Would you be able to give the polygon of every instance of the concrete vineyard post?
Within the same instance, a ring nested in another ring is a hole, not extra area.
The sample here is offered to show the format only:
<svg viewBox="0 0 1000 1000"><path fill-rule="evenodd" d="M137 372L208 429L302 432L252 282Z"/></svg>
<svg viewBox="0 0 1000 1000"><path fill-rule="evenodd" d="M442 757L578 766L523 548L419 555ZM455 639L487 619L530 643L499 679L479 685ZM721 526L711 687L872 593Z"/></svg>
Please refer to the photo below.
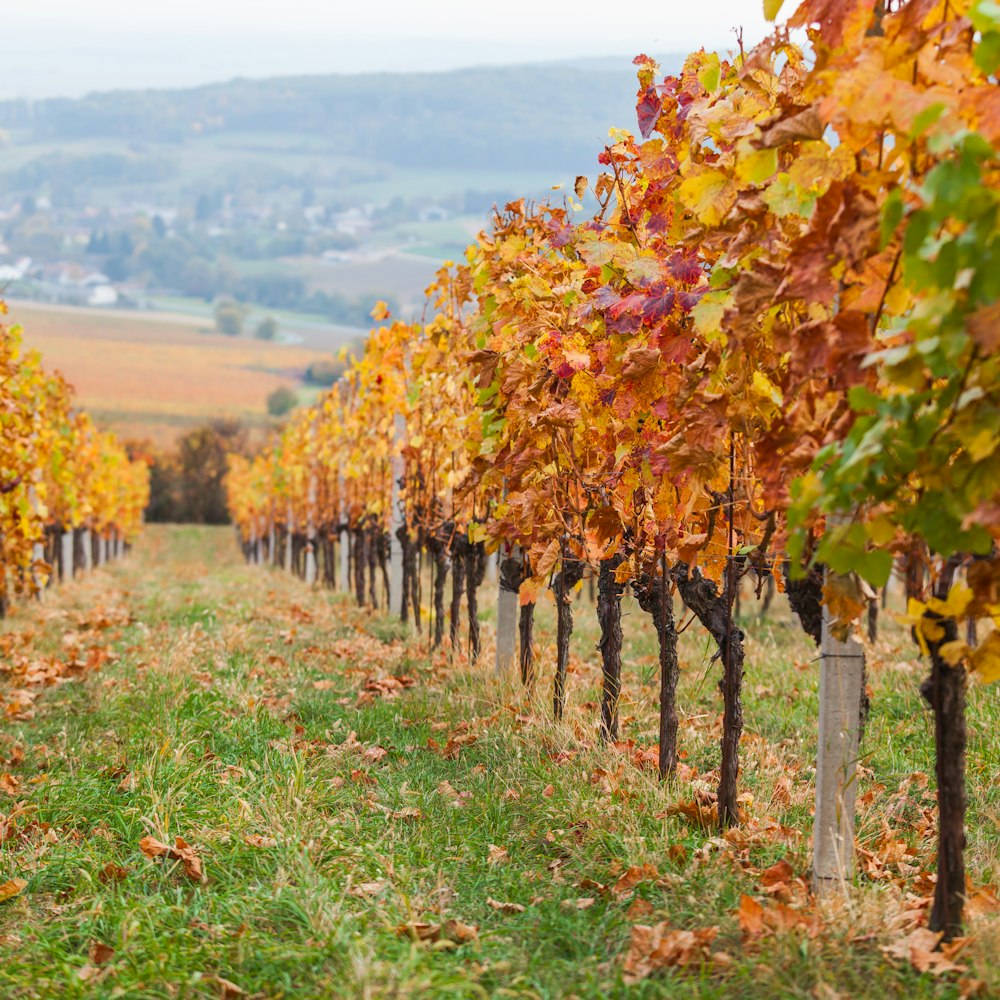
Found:
<svg viewBox="0 0 1000 1000"><path fill-rule="evenodd" d="M284 567L286 572L291 573L292 567L292 551L295 525L294 522L294 515L291 500L289 500L287 508L286 529L286 542L284 556Z"/></svg>
<svg viewBox="0 0 1000 1000"><path fill-rule="evenodd" d="M62 577L63 581L73 580L74 574L74 535L72 529L62 532L60 540L61 546L61 557Z"/></svg>
<svg viewBox="0 0 1000 1000"><path fill-rule="evenodd" d="M856 801L856 777L860 731L864 659L863 646L853 639L841 640L833 634L831 615L823 605L820 668L819 713L813 857L813 887L818 895L830 893L844 887L854 874L854 840Z"/></svg>
<svg viewBox="0 0 1000 1000"><path fill-rule="evenodd" d="M499 560L499 579L496 633L496 654L495 671L498 676L504 676L514 667L517 657L519 626L519 589L522 563L519 546L503 546L497 553Z"/></svg>
<svg viewBox="0 0 1000 1000"><path fill-rule="evenodd" d="M91 531L89 528L85 528L82 533L83 572L90 572L93 567L93 560Z"/></svg>

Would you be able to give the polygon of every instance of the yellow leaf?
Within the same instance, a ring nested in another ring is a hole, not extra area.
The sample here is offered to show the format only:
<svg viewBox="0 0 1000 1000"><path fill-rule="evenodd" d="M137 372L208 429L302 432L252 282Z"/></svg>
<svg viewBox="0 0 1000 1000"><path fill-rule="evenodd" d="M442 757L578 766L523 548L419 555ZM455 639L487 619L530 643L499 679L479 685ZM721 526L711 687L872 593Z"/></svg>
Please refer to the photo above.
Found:
<svg viewBox="0 0 1000 1000"><path fill-rule="evenodd" d="M928 599L927 604L928 609L943 617L958 619L964 617L974 598L972 590L964 583L953 584L945 601L933 597Z"/></svg>
<svg viewBox="0 0 1000 1000"><path fill-rule="evenodd" d="M943 643L939 650L940 655L948 665L953 667L958 665L971 651L969 646L965 642L958 640Z"/></svg>
<svg viewBox="0 0 1000 1000"><path fill-rule="evenodd" d="M737 176L740 182L746 184L758 185L770 179L777 171L778 164L776 148L767 148L759 150L753 150L739 158L736 169Z"/></svg>
<svg viewBox="0 0 1000 1000"><path fill-rule="evenodd" d="M1000 680L1000 630L993 630L986 638L971 654L971 664L977 678L983 683L992 683Z"/></svg>
<svg viewBox="0 0 1000 1000"><path fill-rule="evenodd" d="M28 884L26 880L19 878L13 878L0 885L0 902L4 902L13 898L22 893Z"/></svg>
<svg viewBox="0 0 1000 1000"><path fill-rule="evenodd" d="M468 533L469 541L474 544L484 541L486 537L486 527L484 523L476 522L471 522L468 527Z"/></svg>
<svg viewBox="0 0 1000 1000"><path fill-rule="evenodd" d="M763 9L765 18L770 21L774 21L777 17L780 10L783 4L783 0L763 0Z"/></svg>
<svg viewBox="0 0 1000 1000"><path fill-rule="evenodd" d="M699 221L707 225L716 225L722 221L735 203L738 193L738 186L726 172L712 168L701 168L683 181L678 191L680 201L696 215Z"/></svg>
<svg viewBox="0 0 1000 1000"><path fill-rule="evenodd" d="M761 396L771 401L779 406L783 403L783 397L777 386L770 380L766 374L759 370L754 370L752 377L752 382L754 390Z"/></svg>

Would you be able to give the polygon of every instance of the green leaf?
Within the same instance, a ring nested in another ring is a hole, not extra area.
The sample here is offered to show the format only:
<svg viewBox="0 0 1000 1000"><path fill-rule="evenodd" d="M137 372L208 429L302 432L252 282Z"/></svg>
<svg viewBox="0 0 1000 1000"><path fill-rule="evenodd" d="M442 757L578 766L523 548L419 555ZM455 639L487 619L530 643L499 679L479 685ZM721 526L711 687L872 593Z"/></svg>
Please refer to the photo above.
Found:
<svg viewBox="0 0 1000 1000"><path fill-rule="evenodd" d="M981 42L976 47L974 53L974 59L978 68L987 76L995 75L1000 65L1000 32L992 31L983 34Z"/></svg>
<svg viewBox="0 0 1000 1000"><path fill-rule="evenodd" d="M718 88L721 77L721 66L719 58L716 53L710 53L706 58L705 64L698 74L699 81L708 93L714 93Z"/></svg>

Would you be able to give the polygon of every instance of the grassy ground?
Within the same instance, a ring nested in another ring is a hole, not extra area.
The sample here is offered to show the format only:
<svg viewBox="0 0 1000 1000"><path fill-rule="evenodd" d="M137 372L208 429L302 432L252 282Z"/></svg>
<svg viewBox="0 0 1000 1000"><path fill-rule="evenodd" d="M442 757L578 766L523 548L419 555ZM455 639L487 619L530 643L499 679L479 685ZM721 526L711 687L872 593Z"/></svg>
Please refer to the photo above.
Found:
<svg viewBox="0 0 1000 1000"><path fill-rule="evenodd" d="M547 722L552 636L547 615L539 626L543 684L534 700L457 659L400 640L399 627L272 571L243 568L229 530L152 527L130 560L17 611L2 635L6 721L0 723L0 790L5 791L0 879L24 878L24 891L0 905L0 997L214 998L427 997L956 997L1000 990L1000 919L988 892L976 894L971 938L954 960L963 970L921 975L907 958L885 954L924 922L933 859L930 725L916 690L923 671L898 628L875 646L859 837L862 874L847 903L819 908L805 898L816 707L816 654L782 615L748 626L747 729L743 745L746 824L725 839L700 823L691 803L715 784L719 707L711 651L691 627L683 637L683 775L661 788L643 755L655 741L655 660L648 627L635 606L627 606L624 743L612 751L595 745L595 624L580 602L566 723ZM1000 880L1000 713L996 691L975 690L971 699L969 862L974 887ZM172 847L179 836L196 852L185 862L146 856L139 844L147 836ZM678 948L685 965L646 972L650 934L654 926L666 953Z"/></svg>

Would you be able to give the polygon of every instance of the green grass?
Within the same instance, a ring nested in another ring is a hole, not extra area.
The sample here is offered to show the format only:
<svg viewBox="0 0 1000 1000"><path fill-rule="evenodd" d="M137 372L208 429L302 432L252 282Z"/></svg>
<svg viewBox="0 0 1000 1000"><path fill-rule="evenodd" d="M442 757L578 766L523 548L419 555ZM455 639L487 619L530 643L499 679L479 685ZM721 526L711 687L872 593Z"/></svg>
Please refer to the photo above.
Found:
<svg viewBox="0 0 1000 1000"><path fill-rule="evenodd" d="M479 668L398 640L398 628L274 571L242 567L229 529L151 528L131 561L47 596L44 606L21 608L6 628L16 634L31 628L30 650L58 655L64 633L85 631L118 654L118 661L42 694L31 719L2 723L0 750L23 790L9 799L1 876L28 879L26 892L0 907L0 997L213 998L229 996L219 976L254 997L907 997L958 997L957 976L933 978L883 956L918 871L859 881L847 909L827 913L823 932L813 939L794 932L744 944L735 914L742 893L765 898L756 873L783 857L806 872L816 707L816 654L783 616L749 625L742 788L752 796L749 843L735 846L666 809L692 796L688 779L665 788L622 753L600 749L595 738L596 626L581 594L565 724L546 721L553 637L547 614L538 624L542 684L533 700ZM913 869L932 868L932 837L919 826L933 789L899 794L915 770L933 774L929 723L916 689L923 671L897 627L875 649L874 708L868 727L859 842L875 851L888 828L914 848ZM1000 879L998 700L994 691L975 690L971 699L969 866L976 885ZM716 673L707 644L691 629L683 636L682 741L687 765L711 785L718 752ZM621 971L633 924L666 921L678 928L720 927L713 947L732 962L667 970L627 987ZM655 742L655 654L648 625L630 601L626 608L624 736L643 748ZM962 961L992 990L1000 988L998 919L980 919ZM147 834L169 843L178 835L198 849L207 881L187 880L178 864L145 858L138 843ZM418 943L396 930L406 923L449 920L478 927L475 941ZM368 678L410 675L417 682L391 699L365 694ZM625 895L611 890L628 864L659 870ZM130 624L106 627L84 621L93 607L129 609ZM468 734L476 736L450 758L428 748ZM805 836L753 833L768 816ZM98 942L115 950L103 965L88 956ZM108 864L128 869L121 881L101 881ZM525 907L509 914L490 905L490 899ZM271 838L276 846L251 846L245 837ZM353 732L361 749L339 749Z"/></svg>

